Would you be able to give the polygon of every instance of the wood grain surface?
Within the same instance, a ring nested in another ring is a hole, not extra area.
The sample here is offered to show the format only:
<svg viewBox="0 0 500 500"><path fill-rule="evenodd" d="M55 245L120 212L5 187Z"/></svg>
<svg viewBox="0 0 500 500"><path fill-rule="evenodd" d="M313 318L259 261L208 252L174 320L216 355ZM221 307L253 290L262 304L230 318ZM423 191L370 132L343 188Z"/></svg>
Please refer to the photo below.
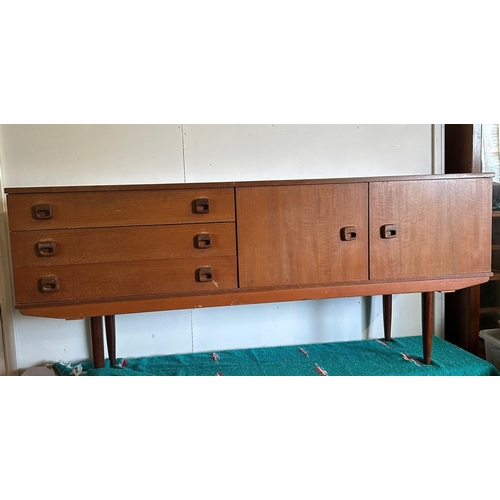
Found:
<svg viewBox="0 0 500 500"><path fill-rule="evenodd" d="M366 282L354 283L337 283L330 286L265 288L226 290L208 290L201 292L174 293L149 297L131 296L120 299L80 300L74 302L18 304L21 313L25 315L67 319L78 319L98 315L121 314L195 308L227 306L290 301L378 295L408 293L416 293L430 291L451 291L477 285L488 281L490 272L479 276L427 280Z"/></svg>
<svg viewBox="0 0 500 500"><path fill-rule="evenodd" d="M455 179L388 182L374 182L370 184L370 279L411 279L436 276L449 276L474 273L489 272L491 268L491 179L487 178ZM390 223L397 227L397 237L385 239L381 237L380 228Z"/></svg>
<svg viewBox="0 0 500 500"><path fill-rule="evenodd" d="M322 284L337 282L363 280L368 278L368 183L344 184L242 188L236 188L236 199L238 226L239 279L241 287ZM355 226L357 238L347 241L341 241L342 227Z"/></svg>
<svg viewBox="0 0 500 500"><path fill-rule="evenodd" d="M13 257L16 306L24 314L60 318L75 318L187 308L326 298L456 290L486 282L490 276L491 222L491 175L419 176L395 178L357 179L350 182L344 179L234 183L230 186L190 185L166 189L150 186L142 190L112 186L94 188L78 187L63 193L64 188L48 188L43 192L12 190L7 198ZM53 218L42 222L33 218L32 207L37 204L52 204ZM53 257L37 257L35 250L37 243L51 240L57 244ZM199 231L212 234L212 249L195 249L194 238ZM194 214L192 203L197 198L210 198L210 213ZM50 292L40 292L39 279L52 277L58 289ZM197 280L197 268L213 267L213 278L205 282ZM395 237L382 238L380 228L385 225L395 226Z"/></svg>
<svg viewBox="0 0 500 500"><path fill-rule="evenodd" d="M234 221L234 190L230 188L209 188L205 189L193 189L175 190L90 192L56 193L9 194L7 198L9 219L9 227L11 231L25 230L66 229L92 227L101 227L219 222ZM33 215L33 207L40 204L50 204L54 215L48 220L36 220ZM208 198L210 202L210 212L205 214L194 213L192 203L198 198Z"/></svg>
<svg viewBox="0 0 500 500"><path fill-rule="evenodd" d="M260 187L294 185L344 184L361 182L415 180L432 180L448 178L460 178L493 177L494 173L482 173L478 169L474 174L468 173L446 174L433 174L398 176L353 177L349 178L292 179L283 180L269 180L212 182L163 184L95 185L51 186L23 187L9 187L4 189L5 193L10 194L53 193L102 192L119 191L139 191L172 190L224 188L247 187Z"/></svg>
<svg viewBox="0 0 500 500"><path fill-rule="evenodd" d="M13 268L32 266L49 266L129 261L142 261L215 256L236 255L236 240L234 223L216 223L212 224L198 224L158 226L59 230L19 231L10 233ZM37 251L37 245L41 242L50 242L54 242L55 250L52 255L41 257ZM211 235L211 248L196 248L196 238L198 234Z"/></svg>
<svg viewBox="0 0 500 500"><path fill-rule="evenodd" d="M134 262L122 262L95 264L89 264L17 268L14 274L14 282L16 301L19 304L34 302L53 302L62 301L150 295L176 292L221 290L237 288L236 257L232 256L220 257L202 256L204 257ZM53 292L43 293L39 291L39 279L52 276L57 277L59 284L59 289ZM208 266L213 267L213 280L206 282L198 282L196 278L197 268Z"/></svg>

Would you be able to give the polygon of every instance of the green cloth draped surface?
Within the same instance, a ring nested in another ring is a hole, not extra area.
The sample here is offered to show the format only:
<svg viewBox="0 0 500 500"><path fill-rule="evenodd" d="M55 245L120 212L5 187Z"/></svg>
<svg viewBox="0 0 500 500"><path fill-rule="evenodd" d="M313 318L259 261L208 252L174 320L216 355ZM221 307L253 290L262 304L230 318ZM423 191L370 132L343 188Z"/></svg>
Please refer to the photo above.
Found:
<svg viewBox="0 0 500 500"><path fill-rule="evenodd" d="M104 376L322 376L479 376L500 375L499 371L490 363L438 337L433 337L432 365L424 365L422 355L422 338L417 336L395 338L388 342L381 340L370 340L244 349L123 359L118 359L116 365L110 366L108 359L104 368L94 369L92 362L72 363L56 362L53 366L60 375Z"/></svg>

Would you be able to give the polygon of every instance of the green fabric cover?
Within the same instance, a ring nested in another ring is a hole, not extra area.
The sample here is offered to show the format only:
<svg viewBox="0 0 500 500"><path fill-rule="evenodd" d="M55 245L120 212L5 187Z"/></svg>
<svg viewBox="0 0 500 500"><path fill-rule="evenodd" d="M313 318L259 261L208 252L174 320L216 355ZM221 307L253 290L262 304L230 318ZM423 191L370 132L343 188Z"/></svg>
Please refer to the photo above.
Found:
<svg viewBox="0 0 500 500"><path fill-rule="evenodd" d="M92 362L85 362L73 365L69 363L58 362L53 365L60 375L107 376L315 376L327 375L342 376L481 376L500 375L499 371L491 364L461 349L438 337L433 337L432 365L424 365L422 357L422 338L418 336L394 338L388 343L382 340L370 340L246 349L124 359L118 359L116 365L110 366L108 359L104 368L94 369Z"/></svg>

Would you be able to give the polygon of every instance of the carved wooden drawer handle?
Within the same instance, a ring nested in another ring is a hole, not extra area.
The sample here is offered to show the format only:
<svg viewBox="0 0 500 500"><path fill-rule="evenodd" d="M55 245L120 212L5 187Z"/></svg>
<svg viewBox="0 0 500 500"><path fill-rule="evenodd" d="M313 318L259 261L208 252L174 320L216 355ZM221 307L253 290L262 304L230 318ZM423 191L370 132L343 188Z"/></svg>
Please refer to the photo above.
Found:
<svg viewBox="0 0 500 500"><path fill-rule="evenodd" d="M55 276L51 276L47 277L44 277L39 280L39 288L40 292L45 293L51 293L57 291L59 288L59 282L57 277Z"/></svg>
<svg viewBox="0 0 500 500"><path fill-rule="evenodd" d="M341 229L341 240L344 241L348 241L356 239L357 235L356 229L355 226L346 226Z"/></svg>
<svg viewBox="0 0 500 500"><path fill-rule="evenodd" d="M195 238L195 244L196 248L201 249L210 248L212 243L212 239L211 234L207 233L199 233Z"/></svg>
<svg viewBox="0 0 500 500"><path fill-rule="evenodd" d="M198 198L193 201L193 212L199 214L204 214L209 212L210 210L210 200L207 198Z"/></svg>
<svg viewBox="0 0 500 500"><path fill-rule="evenodd" d="M54 255L56 251L56 245L55 241L49 240L47 241L41 241L37 243L36 248L36 255L40 257L50 257Z"/></svg>
<svg viewBox="0 0 500 500"><path fill-rule="evenodd" d="M208 266L204 267L201 267L197 269L196 274L196 280L199 282L205 282L212 281L213 279L213 271L212 267Z"/></svg>
<svg viewBox="0 0 500 500"><path fill-rule="evenodd" d="M386 224L381 227L381 237L385 239L394 238L397 236L397 230L396 225L392 224Z"/></svg>
<svg viewBox="0 0 500 500"><path fill-rule="evenodd" d="M51 219L53 215L52 212L52 206L49 204L38 204L33 207L33 215L36 220L46 220Z"/></svg>

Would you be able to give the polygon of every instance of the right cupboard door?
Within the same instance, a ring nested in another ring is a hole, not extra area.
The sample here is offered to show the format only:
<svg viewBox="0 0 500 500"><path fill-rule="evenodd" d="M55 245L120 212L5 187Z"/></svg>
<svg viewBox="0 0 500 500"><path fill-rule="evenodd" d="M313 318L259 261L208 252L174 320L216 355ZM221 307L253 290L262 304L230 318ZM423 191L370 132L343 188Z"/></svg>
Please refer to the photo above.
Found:
<svg viewBox="0 0 500 500"><path fill-rule="evenodd" d="M397 280L444 277L490 272L491 232L487 222L491 216L491 178L451 179L393 181L372 181L369 188L370 210L370 280Z"/></svg>

